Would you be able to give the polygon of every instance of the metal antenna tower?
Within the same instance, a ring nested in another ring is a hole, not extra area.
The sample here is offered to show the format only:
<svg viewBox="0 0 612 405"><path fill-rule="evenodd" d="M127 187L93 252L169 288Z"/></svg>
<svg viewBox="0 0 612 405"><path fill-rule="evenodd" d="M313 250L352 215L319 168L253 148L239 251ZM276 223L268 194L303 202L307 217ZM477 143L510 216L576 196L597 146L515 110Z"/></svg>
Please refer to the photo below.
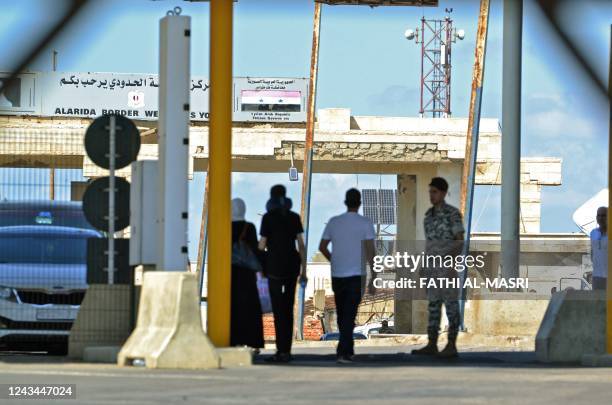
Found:
<svg viewBox="0 0 612 405"><path fill-rule="evenodd" d="M415 43L421 44L421 70L420 93L420 108L419 113L421 117L430 113L433 118L451 117L451 63L452 45L457 39L463 40L465 36L464 30L456 30L453 26L453 20L449 17L453 9L445 9L448 15L442 20L433 20L427 19L423 16L421 20L421 27L414 30L408 29L405 33L405 37L409 40L415 39Z"/></svg>

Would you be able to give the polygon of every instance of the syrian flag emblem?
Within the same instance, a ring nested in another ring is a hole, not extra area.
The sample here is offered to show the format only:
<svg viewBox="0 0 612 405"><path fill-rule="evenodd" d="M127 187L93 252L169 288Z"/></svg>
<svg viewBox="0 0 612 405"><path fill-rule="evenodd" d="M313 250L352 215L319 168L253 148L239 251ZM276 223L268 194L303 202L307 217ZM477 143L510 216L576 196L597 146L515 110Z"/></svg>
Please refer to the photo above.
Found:
<svg viewBox="0 0 612 405"><path fill-rule="evenodd" d="M144 93L141 91L130 91L128 94L128 106L134 108L141 108L145 106L144 99Z"/></svg>

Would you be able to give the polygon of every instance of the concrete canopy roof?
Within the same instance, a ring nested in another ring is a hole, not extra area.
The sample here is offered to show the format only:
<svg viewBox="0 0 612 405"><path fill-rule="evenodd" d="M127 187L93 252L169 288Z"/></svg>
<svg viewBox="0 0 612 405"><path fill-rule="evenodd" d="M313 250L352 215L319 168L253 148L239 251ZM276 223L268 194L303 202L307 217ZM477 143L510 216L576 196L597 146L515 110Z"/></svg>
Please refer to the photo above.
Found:
<svg viewBox="0 0 612 405"><path fill-rule="evenodd" d="M323 3L331 5L366 5L371 7L382 6L431 6L433 7L438 6L438 0L315 0L315 2Z"/></svg>

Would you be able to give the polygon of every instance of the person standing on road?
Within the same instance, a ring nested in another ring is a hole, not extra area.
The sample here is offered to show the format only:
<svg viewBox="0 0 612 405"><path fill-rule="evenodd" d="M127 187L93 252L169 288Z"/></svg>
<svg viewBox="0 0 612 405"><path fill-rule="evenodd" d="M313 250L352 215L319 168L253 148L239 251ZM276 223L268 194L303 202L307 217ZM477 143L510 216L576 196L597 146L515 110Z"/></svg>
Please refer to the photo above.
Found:
<svg viewBox="0 0 612 405"><path fill-rule="evenodd" d="M264 347L262 314L256 282L256 274L252 269L232 264L231 287L231 300L230 345L235 346L245 345L257 349ZM243 200L235 197L232 201L232 245L242 241L256 256L258 252L256 228L253 224L245 220L246 206Z"/></svg>
<svg viewBox="0 0 612 405"><path fill-rule="evenodd" d="M596 218L597 223L599 226L591 231L590 235L591 247L591 258L593 267L592 278L592 290L606 290L608 271L608 244L607 223L608 207L599 207L597 211Z"/></svg>
<svg viewBox="0 0 612 405"><path fill-rule="evenodd" d="M268 279L270 296L274 318L277 353L265 360L269 362L285 363L291 360L291 350L294 318L293 314L296 285L298 276L302 280L306 281L306 256L302 225L299 215L291 211L292 204L290 199L286 197L286 188L281 185L274 185L270 191L270 198L265 206L267 211L261 220L259 249L267 251L264 269L264 274Z"/></svg>
<svg viewBox="0 0 612 405"><path fill-rule="evenodd" d="M362 295L362 281L366 279L364 257L370 265L371 270L374 254L374 245L375 233L372 221L358 213L361 202L361 193L355 189L350 189L346 192L345 203L348 209L345 213L331 218L325 227L319 247L320 251L331 263L332 288L334 293L337 315L337 320L340 336L337 348L337 362L343 364L352 363L354 354L354 348L353 331L358 308ZM330 242L332 246L332 252L328 249ZM370 286L372 292L373 286Z"/></svg>
<svg viewBox="0 0 612 405"><path fill-rule="evenodd" d="M455 256L461 251L456 241L462 241L464 237L464 230L461 212L457 208L446 203L445 198L449 187L447 181L440 177L434 177L429 184L429 193L430 201L433 206L426 212L424 220L424 227L426 239L426 249L429 255L433 253L444 257L449 254ZM460 322L459 305L458 301L459 289L455 288L444 288L439 286L435 288L427 288L428 308L428 344L420 349L413 350L411 354L424 355L436 355L443 358L457 357L456 341ZM438 352L437 342L440 324L442 303L444 303L448 320L448 343L442 351ZM454 273L455 269L432 269L449 279L449 270Z"/></svg>

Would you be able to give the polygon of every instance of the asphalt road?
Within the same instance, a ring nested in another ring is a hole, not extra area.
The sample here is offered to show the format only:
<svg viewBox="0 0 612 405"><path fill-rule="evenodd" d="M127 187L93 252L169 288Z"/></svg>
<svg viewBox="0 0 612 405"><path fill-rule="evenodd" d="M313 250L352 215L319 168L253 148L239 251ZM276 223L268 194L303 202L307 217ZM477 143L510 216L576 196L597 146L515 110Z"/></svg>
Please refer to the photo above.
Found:
<svg viewBox="0 0 612 405"><path fill-rule="evenodd" d="M297 348L294 362L288 365L267 365L262 360L267 353L258 356L253 367L219 370L192 371L176 370L150 370L136 367L120 368L113 365L70 363L64 358L29 354L0 354L0 384L76 384L76 399L54 401L63 404L165 404L171 403L234 404L413 404L590 404L612 404L612 369L571 366L547 366L536 363L534 353L499 351L484 352L480 349L466 349L459 359L448 361L416 357L408 354L412 347L358 347L355 365L337 365L334 361L333 349L327 348ZM0 404L54 403L44 401L14 400L0 399Z"/></svg>

